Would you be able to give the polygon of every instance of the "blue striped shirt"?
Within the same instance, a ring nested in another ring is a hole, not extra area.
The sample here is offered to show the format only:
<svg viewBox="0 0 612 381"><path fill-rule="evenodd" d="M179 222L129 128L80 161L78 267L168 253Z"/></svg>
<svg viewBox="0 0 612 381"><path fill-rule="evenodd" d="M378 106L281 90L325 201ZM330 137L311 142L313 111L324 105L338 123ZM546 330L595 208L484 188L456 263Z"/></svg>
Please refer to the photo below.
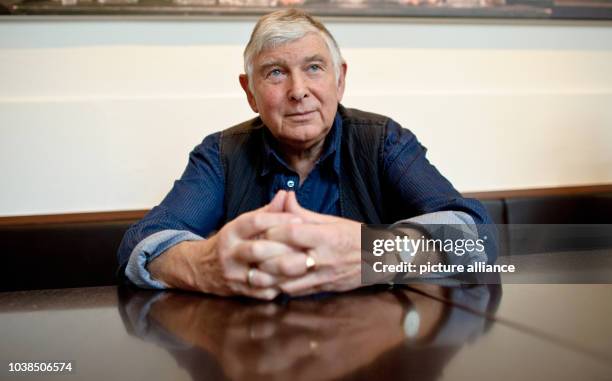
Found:
<svg viewBox="0 0 612 381"><path fill-rule="evenodd" d="M225 189L223 170L219 152L221 132L208 135L191 153L186 169L160 204L152 209L145 217L126 232L118 252L119 266L125 266L125 275L134 283L142 287L163 288L163 284L151 278L146 268L148 263L169 248L185 240L203 239L221 228L224 214L224 194L232 189ZM406 220L420 224L463 223L490 224L490 218L481 203L476 200L463 198L426 158L426 150L409 130L403 128L393 120L388 121L383 149L383 174L386 184L396 189L407 212ZM326 138L322 154L307 178L300 184L298 175L283 159L277 151L271 134L267 134L262 152L265 159L259 175L268 178L270 201L280 189L295 191L299 203L307 209L326 214L339 215L339 176L341 156L338 152L342 136L342 118L338 114Z"/></svg>

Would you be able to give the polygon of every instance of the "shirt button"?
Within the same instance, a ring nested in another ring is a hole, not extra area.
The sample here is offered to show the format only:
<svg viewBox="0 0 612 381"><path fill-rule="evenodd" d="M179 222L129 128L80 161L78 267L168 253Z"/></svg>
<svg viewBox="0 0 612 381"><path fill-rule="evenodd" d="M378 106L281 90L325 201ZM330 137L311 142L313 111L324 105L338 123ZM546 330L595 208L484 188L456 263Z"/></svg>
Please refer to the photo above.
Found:
<svg viewBox="0 0 612 381"><path fill-rule="evenodd" d="M289 188L293 188L295 186L295 182L293 180L289 180L288 182L287 180L287 185Z"/></svg>

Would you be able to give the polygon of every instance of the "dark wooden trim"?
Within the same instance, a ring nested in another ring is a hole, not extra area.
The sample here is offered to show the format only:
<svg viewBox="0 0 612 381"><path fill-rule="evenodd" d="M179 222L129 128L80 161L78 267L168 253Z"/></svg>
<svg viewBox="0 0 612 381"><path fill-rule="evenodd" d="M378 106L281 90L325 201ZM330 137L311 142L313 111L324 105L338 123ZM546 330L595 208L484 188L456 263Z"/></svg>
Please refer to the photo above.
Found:
<svg viewBox="0 0 612 381"><path fill-rule="evenodd" d="M38 224L61 223L103 222L106 221L125 221L141 219L149 210L135 210L133 211L121 211L101 212L79 213L62 214L42 215L22 216L0 217L0 226L11 225L27 225Z"/></svg>
<svg viewBox="0 0 612 381"><path fill-rule="evenodd" d="M132 211L122 211L79 213L43 215L0 217L0 226L13 225L24 225L58 223L73 223L138 220L146 214L149 210L134 210ZM599 185L577 186L546 188L509 190L476 192L465 192L464 196L483 200L487 200L507 198L532 197L559 196L581 194L588 194L612 192L612 184L603 184Z"/></svg>
<svg viewBox="0 0 612 381"><path fill-rule="evenodd" d="M583 194L591 194L612 192L612 184L602 184L598 185L578 186L542 188L527 189L507 190L495 191L473 192L467 192L463 193L464 196L481 200L486 200L508 198L535 197L558 196L563 196Z"/></svg>

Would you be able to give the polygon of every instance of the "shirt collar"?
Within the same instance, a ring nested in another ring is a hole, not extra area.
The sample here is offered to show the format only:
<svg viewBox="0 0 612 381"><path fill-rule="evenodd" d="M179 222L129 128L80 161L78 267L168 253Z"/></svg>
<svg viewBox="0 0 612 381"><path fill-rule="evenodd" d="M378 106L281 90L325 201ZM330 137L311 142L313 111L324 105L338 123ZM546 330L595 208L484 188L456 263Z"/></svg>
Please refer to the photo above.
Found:
<svg viewBox="0 0 612 381"><path fill-rule="evenodd" d="M340 144L342 132L342 119L339 113L337 112L332 126L326 137L322 154L315 164L331 162L335 173L339 175L340 163ZM265 176L273 169L274 165L279 165L290 170L290 168L276 149L274 142L274 138L267 128L264 128L263 137L263 154L265 159L261 168L260 175Z"/></svg>

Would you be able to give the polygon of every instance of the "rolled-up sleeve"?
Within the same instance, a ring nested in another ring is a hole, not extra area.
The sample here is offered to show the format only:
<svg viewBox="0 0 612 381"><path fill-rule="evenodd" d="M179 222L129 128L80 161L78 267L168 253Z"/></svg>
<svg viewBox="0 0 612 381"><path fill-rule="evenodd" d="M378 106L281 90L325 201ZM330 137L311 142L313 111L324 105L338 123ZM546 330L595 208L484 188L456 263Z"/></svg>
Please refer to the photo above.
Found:
<svg viewBox="0 0 612 381"><path fill-rule="evenodd" d="M200 240L204 238L188 231L168 230L164 230L153 234L142 240L134 249L131 254L125 269L125 275L134 284L142 288L165 289L166 285L157 280L153 279L147 268L149 263L167 250L181 242L186 241Z"/></svg>

